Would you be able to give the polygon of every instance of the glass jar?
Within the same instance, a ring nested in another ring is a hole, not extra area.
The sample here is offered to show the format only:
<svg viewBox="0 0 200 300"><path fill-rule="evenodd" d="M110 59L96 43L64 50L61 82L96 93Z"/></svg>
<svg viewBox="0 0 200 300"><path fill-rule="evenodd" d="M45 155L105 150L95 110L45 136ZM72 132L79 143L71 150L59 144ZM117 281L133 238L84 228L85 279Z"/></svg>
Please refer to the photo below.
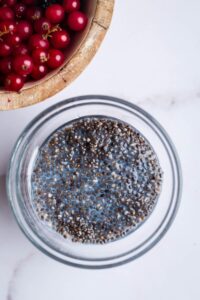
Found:
<svg viewBox="0 0 200 300"><path fill-rule="evenodd" d="M25 129L19 138L15 146L10 162L9 170L7 178L7 192L15 216L18 223L22 230L32 243L47 255L64 263L78 267L89 268L105 268L120 265L133 260L139 257L152 248L163 236L166 233L175 217L179 205L182 185L180 163L175 148L167 133L162 127L153 117L143 110L132 103L119 99L106 96L84 96L66 100L49 108L36 117ZM66 123L85 116L101 116L118 119L129 124L138 130L150 143L157 155L161 167L164 173L163 178L162 190L157 203L153 211L147 220L136 230L124 237L115 241L102 245L75 243L64 238L44 224L39 218L33 206L31 187L31 177L36 157L41 146L54 131Z"/></svg>

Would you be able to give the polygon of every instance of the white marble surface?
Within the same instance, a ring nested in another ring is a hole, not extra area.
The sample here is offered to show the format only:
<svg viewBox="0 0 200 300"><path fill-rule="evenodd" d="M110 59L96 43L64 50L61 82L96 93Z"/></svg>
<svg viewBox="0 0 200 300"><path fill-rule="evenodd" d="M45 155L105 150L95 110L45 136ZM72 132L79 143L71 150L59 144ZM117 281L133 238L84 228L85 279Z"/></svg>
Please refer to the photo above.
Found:
<svg viewBox="0 0 200 300"><path fill-rule="evenodd" d="M50 300L65 299L76 300L80 299L89 300L95 299L116 300L127 299L152 300L200 300L199 280L200 276L200 219L199 215L200 207L200 186L199 182L200 156L200 143L199 139L200 125L200 25L200 0L139 0L116 0L116 7L112 26L100 51L88 68L70 87L42 104L12 112L0 112L0 172L1 176L0 191L0 300ZM124 266L112 269L100 271L91 271L81 270L66 266L54 261L42 254L30 244L19 229L8 206L5 191L5 183L4 176L10 152L17 137L27 123L37 114L45 108L67 97L93 93L104 94L121 97L136 103L149 112L159 120L171 136L178 150L182 164L184 184L182 201L178 215L171 229L158 245L138 260Z"/></svg>

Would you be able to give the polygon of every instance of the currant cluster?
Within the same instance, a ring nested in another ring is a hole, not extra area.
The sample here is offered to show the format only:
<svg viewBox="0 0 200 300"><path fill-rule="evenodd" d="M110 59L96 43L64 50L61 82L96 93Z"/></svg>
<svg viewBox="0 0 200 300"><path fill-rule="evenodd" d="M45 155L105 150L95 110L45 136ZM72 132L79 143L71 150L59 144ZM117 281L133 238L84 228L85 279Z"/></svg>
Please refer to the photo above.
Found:
<svg viewBox="0 0 200 300"><path fill-rule="evenodd" d="M87 16L80 10L81 6L80 0L63 0L50 3L46 0L0 0L0 84L5 90L14 91L18 91L23 87L25 82L33 80L38 80L44 77L48 72L61 66L64 62L66 49L72 41L72 37L76 32L84 30L87 24L88 20Z"/></svg>

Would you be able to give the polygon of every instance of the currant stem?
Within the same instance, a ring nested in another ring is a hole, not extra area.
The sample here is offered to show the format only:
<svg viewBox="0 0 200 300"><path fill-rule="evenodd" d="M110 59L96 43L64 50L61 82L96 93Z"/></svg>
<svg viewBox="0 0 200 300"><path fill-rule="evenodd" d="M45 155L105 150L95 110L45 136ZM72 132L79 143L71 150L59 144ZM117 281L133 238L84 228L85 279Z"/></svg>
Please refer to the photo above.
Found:
<svg viewBox="0 0 200 300"><path fill-rule="evenodd" d="M51 34L58 31L61 31L61 29L59 25L59 24L53 27L54 28L49 29L47 33L43 35L44 40L45 39L49 39L47 38L51 37L53 36Z"/></svg>
<svg viewBox="0 0 200 300"><path fill-rule="evenodd" d="M4 30L5 31L0 31L0 37L1 37L9 33L9 30L5 28L7 27L5 25Z"/></svg>

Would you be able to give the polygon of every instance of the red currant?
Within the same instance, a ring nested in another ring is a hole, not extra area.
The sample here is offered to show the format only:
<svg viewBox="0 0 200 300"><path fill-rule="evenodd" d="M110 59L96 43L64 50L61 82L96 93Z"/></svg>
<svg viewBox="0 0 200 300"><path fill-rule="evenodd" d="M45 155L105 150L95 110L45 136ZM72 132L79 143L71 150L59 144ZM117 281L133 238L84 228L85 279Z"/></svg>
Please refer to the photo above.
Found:
<svg viewBox="0 0 200 300"><path fill-rule="evenodd" d="M53 4L51 5L46 8L45 15L46 17L51 23L56 24L57 24L63 21L64 17L64 10L62 6L58 4Z"/></svg>
<svg viewBox="0 0 200 300"><path fill-rule="evenodd" d="M6 76L8 77L6 77L4 85L6 90L18 92L23 86L24 85L24 81L22 77L19 75L12 73L8 75Z"/></svg>
<svg viewBox="0 0 200 300"><path fill-rule="evenodd" d="M5 40L8 45L12 47L19 46L20 42L21 44L21 39L19 35L15 34L9 34L6 38Z"/></svg>
<svg viewBox="0 0 200 300"><path fill-rule="evenodd" d="M48 52L45 50L41 49L37 49L32 52L32 56L34 63L38 64L42 64L48 61Z"/></svg>
<svg viewBox="0 0 200 300"><path fill-rule="evenodd" d="M51 36L51 42L54 48L61 49L65 48L69 45L70 41L70 37L69 33L64 30L60 30L60 31L53 32Z"/></svg>
<svg viewBox="0 0 200 300"><path fill-rule="evenodd" d="M4 74L8 74L10 73L12 68L11 65L11 58L7 57L0 60L0 72Z"/></svg>
<svg viewBox="0 0 200 300"><path fill-rule="evenodd" d="M2 56L2 57L10 55L12 51L11 46L4 42L5 41L0 41L0 56Z"/></svg>
<svg viewBox="0 0 200 300"><path fill-rule="evenodd" d="M26 12L26 5L22 3L16 3L14 7L14 10L16 18L21 18L25 16Z"/></svg>
<svg viewBox="0 0 200 300"><path fill-rule="evenodd" d="M48 70L46 66L41 64L42 65L34 65L31 75L34 78L32 79L38 80L42 78L47 74Z"/></svg>
<svg viewBox="0 0 200 300"><path fill-rule="evenodd" d="M43 2L54 2L54 4L49 4L46 9L41 6L40 0L0 0L0 86L4 86L6 90L19 91L23 86L26 81L34 80L38 80L44 77L50 70L58 68L64 63L66 55L65 50L71 42L70 34L75 34L70 31L78 32L85 29L88 22L88 18L84 13L80 11L81 5L81 0L66 0L50 1L46 0ZM7 77L4 81L5 74Z"/></svg>
<svg viewBox="0 0 200 300"><path fill-rule="evenodd" d="M59 67L63 64L64 60L64 55L60 50L54 49L50 49L49 54L49 58L47 62L47 66L48 64L49 68L54 69Z"/></svg>
<svg viewBox="0 0 200 300"><path fill-rule="evenodd" d="M25 55L29 53L29 49L27 45L22 44L20 45L15 48L14 47L13 54L16 56L21 55Z"/></svg>
<svg viewBox="0 0 200 300"><path fill-rule="evenodd" d="M29 73L28 75L24 75L22 76L24 83L31 80L30 75Z"/></svg>
<svg viewBox="0 0 200 300"><path fill-rule="evenodd" d="M32 50L39 48L41 48L45 50L47 50L49 47L49 41L46 39L42 37L43 36L39 34L35 34L31 36L29 40L29 45Z"/></svg>
<svg viewBox="0 0 200 300"><path fill-rule="evenodd" d="M31 73L33 69L33 62L31 57L27 55L21 55L19 56L14 58L12 66L14 70L17 74L22 75L20 76L31 74Z"/></svg>
<svg viewBox="0 0 200 300"><path fill-rule="evenodd" d="M63 5L64 9L67 13L70 12L77 10L81 9L80 8L80 0L64 0Z"/></svg>
<svg viewBox="0 0 200 300"><path fill-rule="evenodd" d="M20 37L20 38L24 40L29 38L32 34L32 26L30 22L26 21L20 21L17 25L17 31Z"/></svg>
<svg viewBox="0 0 200 300"><path fill-rule="evenodd" d="M32 6L34 7L29 7L27 8L26 17L28 20L35 21L41 18L42 16L42 9L40 7L36 7Z"/></svg>
<svg viewBox="0 0 200 300"><path fill-rule="evenodd" d="M4 0L3 2L8 6L14 6L15 5L17 0Z"/></svg>
<svg viewBox="0 0 200 300"><path fill-rule="evenodd" d="M35 31L38 33L44 34L48 32L48 30L49 32L51 28L51 24L50 21L46 18L40 18L39 20L35 21L34 26Z"/></svg>
<svg viewBox="0 0 200 300"><path fill-rule="evenodd" d="M75 11L71 13L70 13L68 17L68 25L70 28L71 29L75 31L79 31L83 30L87 26L88 20L87 16L83 13L79 11Z"/></svg>
<svg viewBox="0 0 200 300"><path fill-rule="evenodd" d="M13 20L14 18L14 13L12 9L8 7L0 7L0 20L2 21L9 20Z"/></svg>
<svg viewBox="0 0 200 300"><path fill-rule="evenodd" d="M16 33L17 29L16 23L13 21L4 21L0 22L0 31L1 33L5 32L13 34Z"/></svg>

